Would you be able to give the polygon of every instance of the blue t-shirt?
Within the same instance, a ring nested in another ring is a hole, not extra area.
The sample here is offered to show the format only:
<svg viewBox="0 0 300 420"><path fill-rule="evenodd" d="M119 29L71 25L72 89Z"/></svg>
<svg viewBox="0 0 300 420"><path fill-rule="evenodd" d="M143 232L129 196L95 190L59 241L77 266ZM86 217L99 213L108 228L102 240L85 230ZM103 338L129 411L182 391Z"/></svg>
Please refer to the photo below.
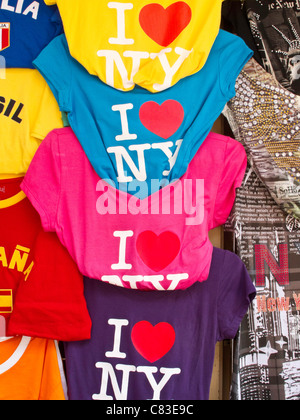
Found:
<svg viewBox="0 0 300 420"><path fill-rule="evenodd" d="M152 194L169 182L179 179L186 171L188 166L222 111L227 101L235 95L235 81L242 68L253 54L241 38L221 30L204 67L196 74L181 80L174 86L162 92L152 93L138 86L130 92L123 92L106 85L97 77L91 75L70 55L65 35L59 36L50 43L33 63L46 79L58 102L61 110L67 112L69 122L96 172L102 179L110 180L115 188L119 188L142 199Z"/></svg>
<svg viewBox="0 0 300 420"><path fill-rule="evenodd" d="M12 0L4 2L0 5L0 68L33 68L33 61L51 40L63 32L62 22L58 10L56 6L47 7L43 0L26 0L22 1L18 0Z"/></svg>

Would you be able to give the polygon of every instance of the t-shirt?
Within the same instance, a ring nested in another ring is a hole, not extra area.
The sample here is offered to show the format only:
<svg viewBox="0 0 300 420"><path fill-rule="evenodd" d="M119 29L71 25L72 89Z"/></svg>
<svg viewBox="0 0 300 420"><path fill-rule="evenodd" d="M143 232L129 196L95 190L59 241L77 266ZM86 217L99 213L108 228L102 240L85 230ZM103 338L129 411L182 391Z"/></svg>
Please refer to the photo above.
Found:
<svg viewBox="0 0 300 420"><path fill-rule="evenodd" d="M241 36L249 45L249 38L252 37L254 48L255 57L262 66L277 79L282 86L292 92L298 95L300 94L300 10L300 4L298 0L284 1L266 0L262 1L252 0L244 0L242 7L237 1L227 0L224 4L223 12L224 20L232 23L234 32Z"/></svg>
<svg viewBox="0 0 300 420"><path fill-rule="evenodd" d="M66 249L62 246L55 233L46 233L42 228L39 215L24 194L20 189L21 179L0 180L0 333L0 337L5 336L24 335L35 337L63 340L89 339L90 335L91 323L83 293L83 279Z"/></svg>
<svg viewBox="0 0 300 420"><path fill-rule="evenodd" d="M0 400L66 400L66 391L65 378L62 366L61 356L56 341L38 338L19 337L0 339Z"/></svg>
<svg viewBox="0 0 300 420"><path fill-rule="evenodd" d="M63 28L60 16L56 6L47 7L43 0L4 0L0 5L0 67L13 68L33 68L32 62L46 45L56 36L63 32Z"/></svg>
<svg viewBox="0 0 300 420"><path fill-rule="evenodd" d="M37 70L31 69L6 69L6 78L0 80L0 178L11 178L17 176L23 176L26 172L31 161L41 141L52 129L62 127L62 120L58 105L52 93L44 79Z"/></svg>
<svg viewBox="0 0 300 420"><path fill-rule="evenodd" d="M85 278L85 295L93 323L91 340L84 342L65 343L66 368L70 400L208 400L216 342L234 337L251 301L255 296L255 289L244 265L236 255L226 251L214 248L211 268L208 280L202 283L197 283L185 291L175 291L162 294L158 292L147 293L117 288L91 279Z"/></svg>
<svg viewBox="0 0 300 420"><path fill-rule="evenodd" d="M230 138L216 134L210 134L191 163L186 173L180 180L165 187L143 200L138 199L133 193L125 193L113 187L95 173L71 128L64 128L50 133L42 143L37 152L25 177L21 187L40 214L43 227L46 231L55 231L63 244L69 251L83 275L126 288L161 291L187 288L197 281L203 281L207 279L211 262L212 246L208 237L208 230L225 223L233 205L235 197L235 189L241 185L246 167L246 155L242 145Z"/></svg>
<svg viewBox="0 0 300 420"><path fill-rule="evenodd" d="M50 43L35 61L35 65L47 80L59 104L61 111L68 111L68 120L92 165L101 178L111 180L116 187L127 190L129 184L139 182L145 184L139 193L139 198L146 198L154 187L150 180L176 180L186 172L188 165L203 142L227 102L235 93L235 81L242 67L252 54L241 39L222 30L218 36L210 55L203 69L194 75L184 79L166 91L154 94L139 87L130 92L123 92L106 85L96 77L91 75L75 60L70 56L65 36L58 37Z"/></svg>
<svg viewBox="0 0 300 420"><path fill-rule="evenodd" d="M131 90L137 84L153 92L161 91L170 87L181 79L198 71L203 67L218 33L220 25L222 0L191 0L187 1L161 0L152 3L147 0L133 0L125 2L117 2L93 0L86 2L79 0L45 0L45 4L52 5L57 4L64 24L64 28L71 54L76 59L88 70L90 74L98 76L102 81L118 89Z"/></svg>
<svg viewBox="0 0 300 420"><path fill-rule="evenodd" d="M263 69L255 60L251 59L245 66L237 80L236 96L226 104L224 113L228 120L236 140L240 141L245 147L253 168L281 209L290 214L300 218L300 163L299 152L300 130L300 106L297 96L281 86L277 80Z"/></svg>
<svg viewBox="0 0 300 420"><path fill-rule="evenodd" d="M247 182L237 191L237 197L232 215L225 227L226 242L233 240L235 250L244 263L257 289L257 295L241 325L239 334L234 344L233 377L231 387L231 398L235 400L252 401L292 401L299 400L300 379L299 374L300 364L299 359L300 345L299 334L300 298L300 222L281 211L253 171L247 178Z"/></svg>

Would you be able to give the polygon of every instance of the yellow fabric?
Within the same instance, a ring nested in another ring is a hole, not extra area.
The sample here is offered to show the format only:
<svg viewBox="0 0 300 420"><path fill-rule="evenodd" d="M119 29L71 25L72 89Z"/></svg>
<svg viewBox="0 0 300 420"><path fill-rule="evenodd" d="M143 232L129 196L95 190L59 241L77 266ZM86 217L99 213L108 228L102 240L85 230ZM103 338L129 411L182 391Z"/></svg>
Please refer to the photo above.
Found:
<svg viewBox="0 0 300 420"><path fill-rule="evenodd" d="M0 400L66 400L64 386L65 378L61 376L61 368L58 361L57 346L55 342L51 340L35 338L21 337L16 337L0 340Z"/></svg>
<svg viewBox="0 0 300 420"><path fill-rule="evenodd" d="M61 114L56 100L45 80L36 69L9 69L5 69L5 78L0 78L0 179L12 178L18 176L24 176L33 157L40 143L50 131L63 126Z"/></svg>
<svg viewBox="0 0 300 420"><path fill-rule="evenodd" d="M136 83L152 92L162 91L178 82L179 80L200 70L204 65L220 28L222 0L188 0L184 1L164 0L157 0L152 3L146 0L130 0L126 2L103 0L44 0L47 5L57 4L62 18L71 55L85 67L89 73L96 75L104 82L120 90L131 90Z"/></svg>

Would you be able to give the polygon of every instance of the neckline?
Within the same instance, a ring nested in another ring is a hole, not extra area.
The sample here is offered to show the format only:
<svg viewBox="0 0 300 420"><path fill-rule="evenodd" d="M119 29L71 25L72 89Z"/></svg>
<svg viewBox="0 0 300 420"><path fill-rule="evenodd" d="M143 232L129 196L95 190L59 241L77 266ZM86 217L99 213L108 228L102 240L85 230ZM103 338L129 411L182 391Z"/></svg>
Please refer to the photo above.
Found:
<svg viewBox="0 0 300 420"><path fill-rule="evenodd" d="M2 209L10 207L20 202L24 199L26 198L25 192L21 191L19 192L13 196L3 200L0 200L0 209Z"/></svg>

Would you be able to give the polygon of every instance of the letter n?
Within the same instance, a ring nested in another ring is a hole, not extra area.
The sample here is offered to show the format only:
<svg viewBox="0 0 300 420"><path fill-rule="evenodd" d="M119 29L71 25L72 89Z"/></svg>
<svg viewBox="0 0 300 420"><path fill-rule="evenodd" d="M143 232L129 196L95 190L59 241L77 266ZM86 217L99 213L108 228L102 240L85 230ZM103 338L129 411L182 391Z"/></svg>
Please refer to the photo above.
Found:
<svg viewBox="0 0 300 420"><path fill-rule="evenodd" d="M128 387L130 372L136 372L136 366L117 364L115 369L123 372L122 376L122 380L121 387L119 387L116 374L113 367L110 363L102 362L96 363L96 368L102 369L102 376L100 393L92 396L93 400L114 400L113 396L107 395L108 381L110 377L112 387L114 394L116 400L127 400Z"/></svg>
<svg viewBox="0 0 300 420"><path fill-rule="evenodd" d="M256 277L256 286L261 287L265 286L266 264L280 286L284 286L289 284L289 272L288 249L288 244L279 244L278 248L279 256L279 262L277 262L275 258L271 252L266 245L262 244L255 244L255 255Z"/></svg>

